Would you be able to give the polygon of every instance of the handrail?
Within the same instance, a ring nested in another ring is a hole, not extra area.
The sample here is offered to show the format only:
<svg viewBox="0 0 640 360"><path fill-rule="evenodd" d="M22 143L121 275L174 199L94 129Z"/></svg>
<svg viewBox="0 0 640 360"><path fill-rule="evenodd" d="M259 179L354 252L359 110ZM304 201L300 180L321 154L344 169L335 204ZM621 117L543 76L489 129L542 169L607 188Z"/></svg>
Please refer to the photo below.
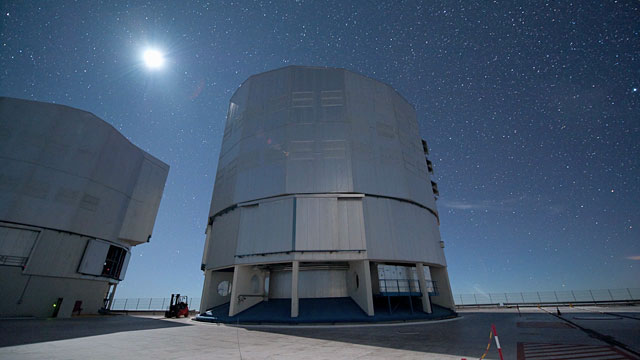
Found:
<svg viewBox="0 0 640 360"><path fill-rule="evenodd" d="M379 279L380 292L396 292L400 293L413 292L417 292L422 293L419 279L402 278L404 279ZM437 286L437 281L433 280L425 280L427 288L430 294L436 296L439 294ZM391 286L387 285L391 282Z"/></svg>

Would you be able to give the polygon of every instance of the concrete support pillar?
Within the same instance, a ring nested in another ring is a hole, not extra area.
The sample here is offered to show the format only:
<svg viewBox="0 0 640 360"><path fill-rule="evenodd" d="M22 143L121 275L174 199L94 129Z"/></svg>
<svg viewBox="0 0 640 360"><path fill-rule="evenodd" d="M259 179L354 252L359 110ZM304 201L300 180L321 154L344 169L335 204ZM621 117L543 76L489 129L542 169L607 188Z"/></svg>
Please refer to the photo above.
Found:
<svg viewBox="0 0 640 360"><path fill-rule="evenodd" d="M206 270L206 265L208 261L208 249L211 238L210 240L212 226L208 224L205 233L206 237L205 241L205 245L201 262L201 270L204 271L205 280L204 283L201 297L201 301L200 308L202 313L207 309L208 301L208 295L212 289L210 289L211 283L211 271Z"/></svg>
<svg viewBox="0 0 640 360"><path fill-rule="evenodd" d="M358 260L349 262L349 270L347 273L347 286L348 294L365 313L369 316L374 316L372 283L370 264L368 260Z"/></svg>
<svg viewBox="0 0 640 360"><path fill-rule="evenodd" d="M110 284L109 288L108 286L108 291L111 290L110 293L107 294L107 304L105 304L105 308L108 310L111 310L112 305L118 283L114 283L116 284Z"/></svg>
<svg viewBox="0 0 640 360"><path fill-rule="evenodd" d="M204 273L205 278L201 297L200 309L201 313L203 313L207 310L208 300L208 295L210 292L212 271L207 269Z"/></svg>
<svg viewBox="0 0 640 360"><path fill-rule="evenodd" d="M374 314L373 298L372 283L370 267L370 264L368 260L363 261L362 271L364 276L367 307L366 311L368 316L373 316Z"/></svg>
<svg viewBox="0 0 640 360"><path fill-rule="evenodd" d="M264 296L265 294L263 301L267 302L268 300L269 302L270 283L270 271L266 270L263 273L264 276L263 280L264 292ZM269 283L267 283L267 278L269 281Z"/></svg>
<svg viewBox="0 0 640 360"><path fill-rule="evenodd" d="M218 293L218 287L222 282L227 281L231 289L233 289L233 282L234 272L206 270L205 275L205 279L201 298L200 311L202 312L225 303L230 302L231 298L231 293L223 294Z"/></svg>
<svg viewBox="0 0 640 360"><path fill-rule="evenodd" d="M432 280L436 281L436 284L438 288L438 296L432 297L432 302L437 305L453 310L455 310L455 306L450 286L448 272L446 267L430 267L430 269Z"/></svg>
<svg viewBox="0 0 640 360"><path fill-rule="evenodd" d="M235 264L234 269L233 280L232 284L233 284L232 288L230 301L229 316L233 316L239 312L238 309L239 305L238 300L238 294L239 296L238 289L240 288L239 283L239 278L240 266Z"/></svg>
<svg viewBox="0 0 640 360"><path fill-rule="evenodd" d="M204 272L206 265L209 261L208 256L209 258L209 249L211 238L212 226L208 224L205 234L206 236L205 241L205 245L202 258L201 264L201 268Z"/></svg>
<svg viewBox="0 0 640 360"><path fill-rule="evenodd" d="M264 272L258 268L250 265L235 265L234 269L232 289L230 300L229 316L233 316L263 301L265 293L264 284Z"/></svg>
<svg viewBox="0 0 640 360"><path fill-rule="evenodd" d="M421 263L416 263L416 270L422 295L421 298L423 311L426 313L432 313L431 303L429 297L429 289L427 285L426 280L424 273L424 265Z"/></svg>
<svg viewBox="0 0 640 360"><path fill-rule="evenodd" d="M291 317L293 318L298 317L299 313L298 285L299 265L299 261L293 261L292 266L292 270L291 277L292 281L291 294Z"/></svg>

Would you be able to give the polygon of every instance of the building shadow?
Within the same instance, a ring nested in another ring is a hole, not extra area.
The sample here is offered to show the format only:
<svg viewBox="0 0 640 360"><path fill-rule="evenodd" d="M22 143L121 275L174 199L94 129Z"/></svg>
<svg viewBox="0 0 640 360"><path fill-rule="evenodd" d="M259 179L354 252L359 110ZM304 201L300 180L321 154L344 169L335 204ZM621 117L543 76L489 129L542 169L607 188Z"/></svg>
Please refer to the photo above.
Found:
<svg viewBox="0 0 640 360"><path fill-rule="evenodd" d="M376 348L386 348L452 356L478 358L486 346L486 334L474 341L476 336L473 332L458 327L455 321L433 324L424 324L388 326L341 327L295 328L247 328L250 330L299 337L369 346ZM469 345L477 342L476 349ZM461 343L456 344L459 338Z"/></svg>
<svg viewBox="0 0 640 360"><path fill-rule="evenodd" d="M131 331L190 326L187 322L168 321L157 318L150 318L120 315L80 317L65 319L0 319L0 347L20 345L101 335Z"/></svg>
<svg viewBox="0 0 640 360"><path fill-rule="evenodd" d="M548 315L543 313L533 314L524 314L520 317L517 313L486 312L462 313L458 318L439 321L427 321L420 323L405 322L392 324L388 323L383 326L372 324L363 324L357 327L323 326L314 327L310 326L269 327L267 324L262 327L238 325L251 331L255 331L299 337L369 346L373 348L383 348L419 352L436 356L464 358L479 358L486 348L492 323L504 334L505 342L503 346L505 358L516 358L516 342L519 340L517 322L535 320L554 320ZM492 345L490 357L498 356L494 345Z"/></svg>
<svg viewBox="0 0 640 360"><path fill-rule="evenodd" d="M436 305L432 305L433 312L429 314L422 312L420 297L374 297L375 316L368 316L350 297L328 298L305 298L299 300L300 315L295 318L290 318L291 308L291 299L271 299L267 301L263 301L234 316L228 316L230 304L226 303L213 308L200 315L197 320L233 324L315 324L366 323L390 321L421 320L434 320L452 318L456 316L455 312Z"/></svg>
<svg viewBox="0 0 640 360"><path fill-rule="evenodd" d="M571 344L570 346L590 346L597 345L606 348L617 345L637 355L636 342L631 334L640 328L637 313L613 314L624 320L615 320L615 316L606 324L601 315L576 309L570 312L566 309L561 309L564 318L579 322L583 319L581 324L601 332L597 334L584 332L556 316L552 312L532 309L523 310L522 314L506 309L480 309L468 312L462 311L457 319L431 322L395 324L388 326L364 325L357 327L318 327L304 326L258 327L244 326L247 330L369 346L373 348L385 348L420 352L429 354L462 358L479 358L485 350L490 337L491 326L495 325L498 330L505 359L523 358L519 352L520 344L530 343L543 344ZM489 358L496 358L495 342L489 352ZM630 358L636 358L629 354Z"/></svg>

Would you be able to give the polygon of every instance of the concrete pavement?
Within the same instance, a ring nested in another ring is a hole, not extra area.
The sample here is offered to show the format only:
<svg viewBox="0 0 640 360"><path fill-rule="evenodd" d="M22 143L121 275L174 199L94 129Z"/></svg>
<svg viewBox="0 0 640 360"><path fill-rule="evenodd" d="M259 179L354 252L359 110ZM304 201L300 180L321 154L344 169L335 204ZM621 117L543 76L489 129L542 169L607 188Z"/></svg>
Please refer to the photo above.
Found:
<svg viewBox="0 0 640 360"><path fill-rule="evenodd" d="M0 320L0 359L104 359L125 358L148 359L369 359L478 359L486 349L491 323L496 324L505 359L526 359L551 349L559 354L574 354L569 357L575 360L587 355L589 359L635 359L634 354L620 355L620 351L538 308L518 311L514 309L478 309L461 311L458 319L417 324L306 327L231 326L197 322L186 319L169 319L120 316L114 318L78 318L66 320ZM628 319L623 329L617 332L616 325L625 323L617 319L599 330L614 332L634 350L637 345L632 339L619 334L636 333L640 330L640 321ZM486 359L499 359L494 342ZM55 335L57 331L63 331L64 336ZM559 358L546 356L541 359ZM596 320L575 320L591 322Z"/></svg>

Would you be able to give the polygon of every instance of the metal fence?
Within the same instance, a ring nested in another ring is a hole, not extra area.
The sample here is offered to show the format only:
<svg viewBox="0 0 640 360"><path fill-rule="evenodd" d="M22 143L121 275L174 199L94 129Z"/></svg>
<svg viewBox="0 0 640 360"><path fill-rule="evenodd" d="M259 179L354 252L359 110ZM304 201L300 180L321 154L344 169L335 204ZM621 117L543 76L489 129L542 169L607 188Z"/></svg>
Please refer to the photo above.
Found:
<svg viewBox="0 0 640 360"><path fill-rule="evenodd" d="M578 290L522 292L459 294L453 295L456 306L528 304L573 303L619 302L630 301L640 301L640 288L625 288L621 289L600 289ZM122 311L161 311L168 310L171 298L121 298L113 300L111 310ZM189 297L188 304L190 310L199 310L200 302L200 297Z"/></svg>
<svg viewBox="0 0 640 360"><path fill-rule="evenodd" d="M114 299L110 310L119 311L163 311L168 310L171 298L121 298L119 299ZM188 305L190 310L199 310L200 302L200 298L196 298L188 297Z"/></svg>
<svg viewBox="0 0 640 360"><path fill-rule="evenodd" d="M640 288L624 288L622 289L603 289L548 291L526 292L490 293L462 294L454 294L454 300L457 306L478 305L523 304L574 303L584 303L640 301Z"/></svg>

